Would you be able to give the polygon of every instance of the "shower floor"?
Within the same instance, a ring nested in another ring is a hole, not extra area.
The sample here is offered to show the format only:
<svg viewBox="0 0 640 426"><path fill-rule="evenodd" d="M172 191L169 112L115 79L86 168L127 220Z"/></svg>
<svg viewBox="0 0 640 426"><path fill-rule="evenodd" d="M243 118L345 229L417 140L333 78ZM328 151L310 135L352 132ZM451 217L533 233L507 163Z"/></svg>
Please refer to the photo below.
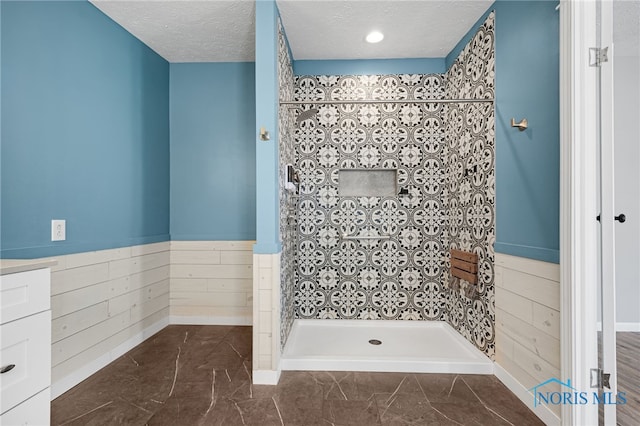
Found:
<svg viewBox="0 0 640 426"><path fill-rule="evenodd" d="M493 374L493 362L446 323L439 321L390 321L368 320L295 320L281 359L281 370L340 371L361 371L384 372L485 374ZM382 341L378 346L368 342L372 339Z"/></svg>

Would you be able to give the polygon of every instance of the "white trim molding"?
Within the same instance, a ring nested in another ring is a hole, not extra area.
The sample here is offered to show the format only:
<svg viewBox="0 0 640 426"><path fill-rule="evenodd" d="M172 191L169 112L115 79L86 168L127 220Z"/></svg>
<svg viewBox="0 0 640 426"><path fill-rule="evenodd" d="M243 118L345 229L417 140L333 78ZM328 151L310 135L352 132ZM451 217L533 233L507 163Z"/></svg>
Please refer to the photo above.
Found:
<svg viewBox="0 0 640 426"><path fill-rule="evenodd" d="M278 368L277 370L252 370L252 380L253 384L268 385L276 385L278 384L281 372Z"/></svg>
<svg viewBox="0 0 640 426"><path fill-rule="evenodd" d="M617 322L616 325L616 331L619 332L640 332L640 323L636 322Z"/></svg>
<svg viewBox="0 0 640 426"><path fill-rule="evenodd" d="M113 349L79 368L72 373L53 383L51 387L51 401L75 386L104 367L140 344L169 325L168 317L165 317L130 338Z"/></svg>
<svg viewBox="0 0 640 426"><path fill-rule="evenodd" d="M616 322L615 327L615 332L640 332L640 323L636 322ZM597 327L597 331L600 332L602 331L602 322L598 320Z"/></svg>
<svg viewBox="0 0 640 426"><path fill-rule="evenodd" d="M541 420L548 426L557 426L561 425L561 419L545 405L534 406L533 394L506 370L496 362L494 365L494 375L512 392Z"/></svg>
<svg viewBox="0 0 640 426"><path fill-rule="evenodd" d="M280 374L280 358L281 354L280 343L280 259L281 253L269 254L261 254L253 253L253 260L253 367L253 384L277 385Z"/></svg>
<svg viewBox="0 0 640 426"><path fill-rule="evenodd" d="M560 173L561 178L560 197L561 204L560 219L561 313L561 379L570 378L577 389L589 389L589 369L597 366L596 316L597 292L597 249L596 156L596 77L595 68L589 68L589 47L596 47L596 2L576 0L560 0L560 120L561 150ZM562 405L562 425L598 424L597 405Z"/></svg>
<svg viewBox="0 0 640 426"><path fill-rule="evenodd" d="M206 316L189 316L171 315L169 322L172 325L220 325L243 326L252 326L252 316L247 316L218 317L216 316L212 317Z"/></svg>

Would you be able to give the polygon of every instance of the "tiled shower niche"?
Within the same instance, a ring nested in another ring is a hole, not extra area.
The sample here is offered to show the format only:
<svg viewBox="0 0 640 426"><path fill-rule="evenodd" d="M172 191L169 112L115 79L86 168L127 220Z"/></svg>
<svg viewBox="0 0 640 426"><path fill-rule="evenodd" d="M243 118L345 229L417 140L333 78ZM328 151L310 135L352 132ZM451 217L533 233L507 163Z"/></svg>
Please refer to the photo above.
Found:
<svg viewBox="0 0 640 426"><path fill-rule="evenodd" d="M398 194L397 183L397 169L340 169L338 177L338 196L345 197L351 196L356 197L377 197L388 196L393 197Z"/></svg>
<svg viewBox="0 0 640 426"><path fill-rule="evenodd" d="M296 318L418 320L445 320L489 356L493 356L494 316L493 298L494 185L494 113L492 103L418 103L413 100L456 98L493 99L493 13L469 43L447 74L346 76L295 76L295 100L310 101L300 109L318 108L317 114L295 125L295 165L301 180L297 209L297 235L294 302ZM341 196L339 190L340 170L397 170L397 194L390 196ZM451 278L449 271L449 248L471 251L479 256L479 284L475 286ZM345 104L313 104L313 100L403 100L399 103ZM367 238L351 239L344 236L362 236Z"/></svg>

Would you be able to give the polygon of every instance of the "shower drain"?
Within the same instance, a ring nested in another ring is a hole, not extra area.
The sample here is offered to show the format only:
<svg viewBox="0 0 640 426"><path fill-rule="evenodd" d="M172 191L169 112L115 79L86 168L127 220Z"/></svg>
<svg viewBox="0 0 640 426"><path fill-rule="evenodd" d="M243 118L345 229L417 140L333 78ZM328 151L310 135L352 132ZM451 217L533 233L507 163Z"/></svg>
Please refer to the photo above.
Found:
<svg viewBox="0 0 640 426"><path fill-rule="evenodd" d="M368 341L370 344L375 345L381 345L382 343L382 341L377 339L372 339Z"/></svg>

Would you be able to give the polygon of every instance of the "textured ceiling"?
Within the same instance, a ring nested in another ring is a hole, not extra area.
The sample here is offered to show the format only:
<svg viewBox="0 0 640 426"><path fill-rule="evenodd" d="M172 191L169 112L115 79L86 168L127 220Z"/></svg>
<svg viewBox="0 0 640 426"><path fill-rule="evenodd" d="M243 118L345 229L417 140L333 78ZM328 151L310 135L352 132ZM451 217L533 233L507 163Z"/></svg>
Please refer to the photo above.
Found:
<svg viewBox="0 0 640 426"><path fill-rule="evenodd" d="M445 57L491 4L492 0L340 0L277 0L294 59L352 59ZM253 61L255 56L255 0L89 0L99 9L170 62L220 62ZM372 46L364 41L365 34L374 29L384 32L385 40Z"/></svg>
<svg viewBox="0 0 640 426"><path fill-rule="evenodd" d="M168 0L90 0L91 3L156 52L170 62L230 62L253 61L255 56L255 0L235 0L231 1L209 0L205 1L185 0L178 1Z"/></svg>
<svg viewBox="0 0 640 426"><path fill-rule="evenodd" d="M429 0L389 1L352 0L348 1L278 0L277 2L293 55L295 59L367 59L390 58L441 58L446 56L493 2L492 0L442 1ZM385 39L377 44L365 43L365 37L373 29L384 33Z"/></svg>

